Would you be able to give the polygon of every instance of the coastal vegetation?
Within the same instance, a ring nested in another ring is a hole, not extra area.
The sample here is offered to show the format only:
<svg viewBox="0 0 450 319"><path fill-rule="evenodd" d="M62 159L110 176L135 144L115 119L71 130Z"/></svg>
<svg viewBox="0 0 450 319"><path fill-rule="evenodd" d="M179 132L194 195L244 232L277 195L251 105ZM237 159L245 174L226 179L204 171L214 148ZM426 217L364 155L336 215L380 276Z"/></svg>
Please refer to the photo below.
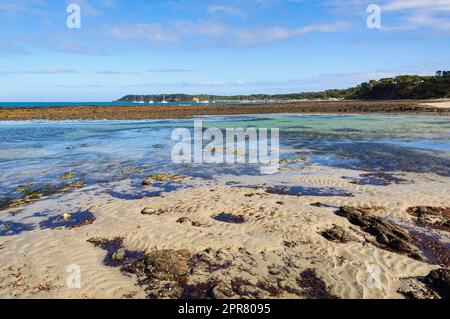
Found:
<svg viewBox="0 0 450 319"><path fill-rule="evenodd" d="M356 88L354 93L349 95L347 98L356 99L381 100L390 99L427 99L446 98L450 97L450 71L438 71L435 76L427 76L407 75L390 78L382 79L378 81L373 80L367 83L363 83Z"/></svg>
<svg viewBox="0 0 450 319"><path fill-rule="evenodd" d="M391 78L386 78L365 82L355 87L346 89L334 89L318 92L305 92L289 94L262 94L225 96L201 94L197 95L177 94L141 95L127 95L118 100L121 102L131 102L135 101L147 103L151 101L156 102L191 102L195 101L222 102L229 102L233 101L238 102L271 101L304 100L329 100L336 99L359 100L389 100L412 99L429 99L450 98L450 71L438 71L435 76L403 75Z"/></svg>

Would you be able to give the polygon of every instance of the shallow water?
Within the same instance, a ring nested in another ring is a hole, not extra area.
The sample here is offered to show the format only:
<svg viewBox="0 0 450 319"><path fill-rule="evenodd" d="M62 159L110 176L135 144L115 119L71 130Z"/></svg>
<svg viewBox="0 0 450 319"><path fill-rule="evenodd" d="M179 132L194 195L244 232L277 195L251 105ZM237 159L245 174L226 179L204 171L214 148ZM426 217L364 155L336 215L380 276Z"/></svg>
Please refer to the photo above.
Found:
<svg viewBox="0 0 450 319"><path fill-rule="evenodd" d="M155 172L168 172L206 178L213 178L221 174L261 174L256 165L196 165L174 164L171 159L171 151L174 143L169 139L174 128L181 127L192 128L193 120L159 120L155 121L83 121L49 122L28 121L18 122L0 122L0 200L13 197L21 198L24 190L38 189L49 184L60 184L85 178L87 185L122 180L129 177L137 184L146 176ZM378 172L432 172L444 176L450 176L450 120L446 117L416 116L347 115L253 115L249 116L218 116L202 117L204 128L217 127L221 129L242 127L271 128L280 128L281 158L305 156L304 166L314 164Z"/></svg>
<svg viewBox="0 0 450 319"><path fill-rule="evenodd" d="M65 107L88 106L108 107L117 106L167 106L190 105L200 105L195 102L170 102L166 103L156 102L152 104L148 103L121 102L0 102L0 108L42 108ZM229 105L238 104L242 104L242 102L220 102L219 104L231 104ZM262 102L247 102L247 104L254 104L271 103L269 102ZM200 104L203 105L214 105L214 102Z"/></svg>

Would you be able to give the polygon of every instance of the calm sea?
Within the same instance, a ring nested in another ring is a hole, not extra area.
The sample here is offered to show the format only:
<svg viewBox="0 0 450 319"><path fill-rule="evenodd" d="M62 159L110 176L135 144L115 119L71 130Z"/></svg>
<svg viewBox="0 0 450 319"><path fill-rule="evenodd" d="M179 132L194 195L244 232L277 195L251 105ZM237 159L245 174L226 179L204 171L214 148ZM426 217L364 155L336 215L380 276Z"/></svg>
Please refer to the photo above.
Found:
<svg viewBox="0 0 450 319"><path fill-rule="evenodd" d="M9 197L24 185L39 186L68 181L59 178L67 172L73 172L73 178L84 178L88 184L134 178L137 186L146 175L158 172L172 172L192 176L212 177L222 174L259 174L259 169L248 165L215 166L211 165L186 166L173 163L171 159L172 142L171 134L174 129L180 127L192 128L193 120L150 120L146 121L64 121L60 122L38 121L0 122L0 199ZM224 131L231 127L280 128L281 158L294 156L297 151L310 158L310 164L378 172L431 172L450 177L450 119L446 117L420 116L330 115L254 115L250 116L215 116L203 117L205 128L214 127Z"/></svg>
<svg viewBox="0 0 450 319"><path fill-rule="evenodd" d="M0 238L35 229L52 227L59 222L59 215L65 212L76 212L72 221L78 223L89 216L90 212L85 212L83 204L101 196L128 200L155 196L193 185L194 180L181 183L155 183L149 186L141 185L145 177L155 173L174 173L201 179L206 182L225 176L232 178L236 176L260 175L260 167L250 164L177 164L172 161L171 154L174 144L170 138L174 129L184 127L192 131L193 120L98 121L0 121ZM420 116L344 115L254 115L250 116L202 116L204 128L218 128L224 133L227 128L280 128L280 158L285 159L303 159L288 164L282 169L292 168L307 175L312 173L309 169L318 165L339 168L352 169L370 173L356 182L365 185L382 185L387 181L403 183L402 177L407 173L432 173L445 177L450 177L450 117ZM11 214L2 213L2 206L25 196L35 196L48 191L47 200L15 211ZM326 187L309 187L306 183L292 187L292 192L317 196L344 196L341 189ZM74 196L70 199L57 195L69 183L80 183L84 181L86 187L63 196ZM244 185L245 179L242 183L231 181L228 185Z"/></svg>
<svg viewBox="0 0 450 319"><path fill-rule="evenodd" d="M0 102L0 108L36 108L60 107L81 106L150 106L169 105L173 106L180 105L196 105L199 103L189 102L173 102L162 104L164 103L156 103L152 104L148 103L119 102L118 102ZM217 104L240 104L243 102L217 102ZM249 104L256 103L260 104L265 102L245 102ZM206 103L206 105L211 104L215 104L213 103Z"/></svg>

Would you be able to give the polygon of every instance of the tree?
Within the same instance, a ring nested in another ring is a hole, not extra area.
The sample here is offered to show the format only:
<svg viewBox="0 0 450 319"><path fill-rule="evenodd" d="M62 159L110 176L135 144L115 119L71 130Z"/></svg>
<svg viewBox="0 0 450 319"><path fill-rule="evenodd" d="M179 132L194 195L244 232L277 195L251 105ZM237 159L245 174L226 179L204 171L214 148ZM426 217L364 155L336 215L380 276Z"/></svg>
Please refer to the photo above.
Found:
<svg viewBox="0 0 450 319"><path fill-rule="evenodd" d="M442 75L442 71L437 71L436 74L437 77L441 77Z"/></svg>

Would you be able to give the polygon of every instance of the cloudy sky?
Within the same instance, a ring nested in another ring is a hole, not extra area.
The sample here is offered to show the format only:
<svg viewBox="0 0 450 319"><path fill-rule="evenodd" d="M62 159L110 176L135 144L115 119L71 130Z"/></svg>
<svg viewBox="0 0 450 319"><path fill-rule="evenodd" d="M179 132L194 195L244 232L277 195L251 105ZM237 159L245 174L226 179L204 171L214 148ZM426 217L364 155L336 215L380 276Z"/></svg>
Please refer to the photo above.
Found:
<svg viewBox="0 0 450 319"><path fill-rule="evenodd" d="M174 93L246 94L251 93L283 93L348 87L367 80L407 73L432 74L439 69L450 69L450 0L200 0L0 0L0 101L111 101L128 94ZM374 3L381 7L382 29L368 29L367 24L367 6ZM78 4L81 9L81 29L69 29L66 23L68 16L67 7L71 4Z"/></svg>

